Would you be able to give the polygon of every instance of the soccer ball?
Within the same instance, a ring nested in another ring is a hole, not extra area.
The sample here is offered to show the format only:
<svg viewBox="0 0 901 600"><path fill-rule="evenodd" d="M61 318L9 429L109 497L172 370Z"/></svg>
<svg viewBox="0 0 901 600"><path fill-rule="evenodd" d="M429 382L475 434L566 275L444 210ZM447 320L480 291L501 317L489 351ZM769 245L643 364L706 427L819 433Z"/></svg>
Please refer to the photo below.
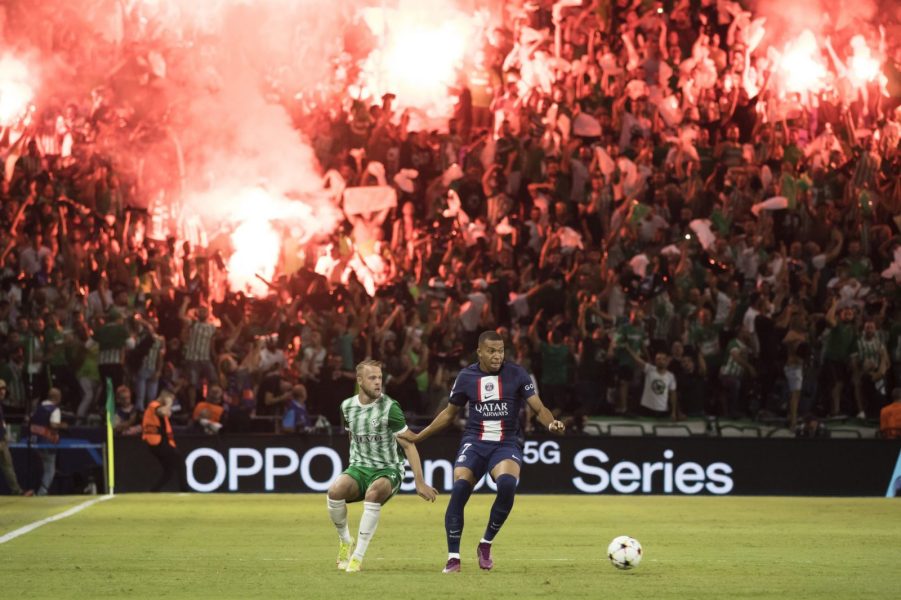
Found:
<svg viewBox="0 0 901 600"><path fill-rule="evenodd" d="M609 545L607 554L610 561L616 568L625 570L637 567L640 563L643 555L641 545L636 539L623 535L613 539Z"/></svg>

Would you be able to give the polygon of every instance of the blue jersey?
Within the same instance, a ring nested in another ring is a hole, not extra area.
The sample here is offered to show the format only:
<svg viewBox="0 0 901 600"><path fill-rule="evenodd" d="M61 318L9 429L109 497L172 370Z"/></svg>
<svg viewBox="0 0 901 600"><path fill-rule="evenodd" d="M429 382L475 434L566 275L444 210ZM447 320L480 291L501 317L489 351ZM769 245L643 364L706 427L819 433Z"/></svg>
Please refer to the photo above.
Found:
<svg viewBox="0 0 901 600"><path fill-rule="evenodd" d="M525 369L514 363L504 362L497 373L488 373L481 370L477 362L461 370L457 377L450 394L449 403L461 407L469 403L469 413L464 432L464 438L496 442L515 439L519 429L519 416L526 400L536 394L534 383Z"/></svg>

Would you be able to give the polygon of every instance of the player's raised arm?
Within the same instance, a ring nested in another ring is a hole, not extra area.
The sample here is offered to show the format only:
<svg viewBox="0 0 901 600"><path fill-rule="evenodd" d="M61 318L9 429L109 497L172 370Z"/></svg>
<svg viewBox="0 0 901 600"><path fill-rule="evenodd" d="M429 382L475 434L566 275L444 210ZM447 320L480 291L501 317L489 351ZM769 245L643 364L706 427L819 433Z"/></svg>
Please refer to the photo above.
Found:
<svg viewBox="0 0 901 600"><path fill-rule="evenodd" d="M433 420L431 423L418 433L408 437L407 439L412 442L417 443L421 442L436 433L444 429L450 425L456 420L460 407L449 403Z"/></svg>
<svg viewBox="0 0 901 600"><path fill-rule="evenodd" d="M538 420L542 425L546 427L549 432L557 434L563 434L565 430L564 423L556 419L553 415L544 405L537 394L529 397L526 401L531 409L535 412Z"/></svg>
<svg viewBox="0 0 901 600"><path fill-rule="evenodd" d="M413 472L417 494L426 501L434 502L438 494L437 490L425 483L419 455L415 444L407 439L407 434L412 433L408 430L396 437L404 452Z"/></svg>

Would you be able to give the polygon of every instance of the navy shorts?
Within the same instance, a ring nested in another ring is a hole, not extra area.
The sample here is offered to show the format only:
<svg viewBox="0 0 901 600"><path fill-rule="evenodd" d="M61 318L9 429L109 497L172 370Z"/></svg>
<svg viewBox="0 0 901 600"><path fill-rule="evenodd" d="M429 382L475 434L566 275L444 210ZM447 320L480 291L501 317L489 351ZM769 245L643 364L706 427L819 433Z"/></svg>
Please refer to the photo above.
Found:
<svg viewBox="0 0 901 600"><path fill-rule="evenodd" d="M504 460L511 459L522 466L522 448L516 440L506 440L498 442L492 442L468 439L464 439L461 443L456 456L454 467L465 467L472 471L476 481L480 480L486 473L490 473L497 464Z"/></svg>

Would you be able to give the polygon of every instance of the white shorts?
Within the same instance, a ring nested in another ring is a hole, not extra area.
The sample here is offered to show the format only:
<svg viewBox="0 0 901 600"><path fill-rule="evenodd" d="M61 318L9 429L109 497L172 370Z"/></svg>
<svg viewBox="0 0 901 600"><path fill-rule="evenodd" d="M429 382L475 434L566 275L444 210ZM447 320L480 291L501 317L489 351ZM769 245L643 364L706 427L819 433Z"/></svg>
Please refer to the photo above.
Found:
<svg viewBox="0 0 901 600"><path fill-rule="evenodd" d="M784 373L788 383L789 392L798 392L802 390L803 376L803 368L799 365L788 365L784 367Z"/></svg>

